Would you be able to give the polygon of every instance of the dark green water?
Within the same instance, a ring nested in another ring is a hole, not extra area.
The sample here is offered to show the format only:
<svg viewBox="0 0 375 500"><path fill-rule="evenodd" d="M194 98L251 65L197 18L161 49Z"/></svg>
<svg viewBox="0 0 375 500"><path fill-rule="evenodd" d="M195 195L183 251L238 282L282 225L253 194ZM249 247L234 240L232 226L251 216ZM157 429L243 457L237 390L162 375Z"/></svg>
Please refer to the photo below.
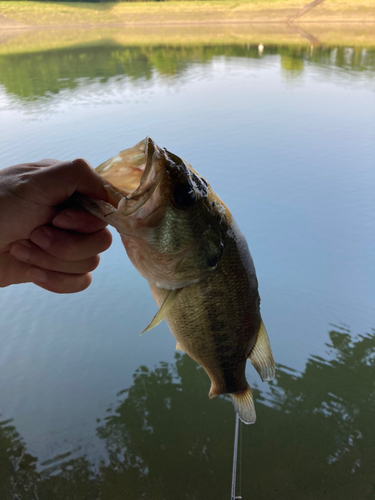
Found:
<svg viewBox="0 0 375 500"><path fill-rule="evenodd" d="M233 410L226 400L219 399L206 406L206 396L200 389L206 385L206 374L185 355L176 354L174 363L161 362L151 369L143 365L135 371L132 386L118 393L116 401L108 409L106 418L97 420L96 436L102 441L107 453L107 461L94 465L87 457L70 458L69 453L54 457L41 464L45 469L39 473L37 465L38 458L28 453L24 442L11 421L2 421L0 428L0 459L2 467L2 498L24 498L55 499L137 498L172 499L225 498L230 480L230 459L232 452ZM330 331L326 359L311 355L302 374L279 365L276 379L272 382L266 395L256 391L258 415L256 427L242 430L242 494L244 498L371 498L374 493L373 471L375 432L369 424L375 412L374 370L375 354L375 332L361 336L353 342L350 330L336 327Z"/></svg>
<svg viewBox="0 0 375 500"><path fill-rule="evenodd" d="M242 499L375 499L375 368L375 152L375 49L356 47L263 46L254 45L126 47L102 44L93 46L0 57L0 133L1 167L47 157L62 159L83 156L96 165L150 134L161 145L186 158L209 182L230 208L248 241L256 265L262 300L262 314L270 337L278 370L274 382L263 384L249 365L247 375L256 399L257 424L242 427L241 482ZM117 237L103 257L90 289L74 296L56 296L28 284L0 290L2 309L0 324L0 500L11 500L230 499L234 425L234 410L226 398L208 399L209 382L206 373L186 356L174 353L174 341L164 324L138 337L157 309L145 282L131 266Z"/></svg>

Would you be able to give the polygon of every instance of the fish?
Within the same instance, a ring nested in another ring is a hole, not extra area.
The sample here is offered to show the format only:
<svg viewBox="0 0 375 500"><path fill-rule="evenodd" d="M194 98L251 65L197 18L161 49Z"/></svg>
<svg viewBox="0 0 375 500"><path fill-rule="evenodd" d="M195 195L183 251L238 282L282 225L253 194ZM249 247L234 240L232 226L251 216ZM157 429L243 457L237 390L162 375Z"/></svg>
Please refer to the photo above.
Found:
<svg viewBox="0 0 375 500"><path fill-rule="evenodd" d="M269 339L260 314L260 300L255 269L246 240L228 208L215 193L205 178L198 174L188 162L156 144L150 136L98 166L96 170L105 180L109 201L86 199L80 200L83 207L116 228L120 235L128 256L140 275L146 279L160 309L142 333L156 326L164 319L177 342L176 349L184 352L203 367L211 382L209 399L224 394L230 395L239 418L246 424L255 423L256 417L253 395L245 375L247 359L251 362L263 381L270 381L275 375L275 365Z"/></svg>

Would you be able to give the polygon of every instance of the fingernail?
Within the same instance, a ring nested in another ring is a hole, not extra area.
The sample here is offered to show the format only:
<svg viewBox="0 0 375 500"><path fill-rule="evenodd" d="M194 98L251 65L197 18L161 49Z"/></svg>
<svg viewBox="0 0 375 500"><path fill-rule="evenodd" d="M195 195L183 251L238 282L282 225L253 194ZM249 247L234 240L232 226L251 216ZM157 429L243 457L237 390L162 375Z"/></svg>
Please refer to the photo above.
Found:
<svg viewBox="0 0 375 500"><path fill-rule="evenodd" d="M29 248L26 244L18 243L14 245L13 245L10 251L11 255L12 255L18 259L24 261L28 261L30 258L31 253Z"/></svg>
<svg viewBox="0 0 375 500"><path fill-rule="evenodd" d="M35 283L44 283L48 281L48 279L47 275L42 269L38 268L31 268L28 272L29 278Z"/></svg>
<svg viewBox="0 0 375 500"><path fill-rule="evenodd" d="M49 249L51 245L52 237L50 230L46 227L42 227L33 232L30 238L32 242L39 246L41 248L45 250Z"/></svg>
<svg viewBox="0 0 375 500"><path fill-rule="evenodd" d="M73 230L73 231L78 228L78 222L77 218L68 211L64 212L56 215L56 216L53 220L53 224L60 228L65 229Z"/></svg>

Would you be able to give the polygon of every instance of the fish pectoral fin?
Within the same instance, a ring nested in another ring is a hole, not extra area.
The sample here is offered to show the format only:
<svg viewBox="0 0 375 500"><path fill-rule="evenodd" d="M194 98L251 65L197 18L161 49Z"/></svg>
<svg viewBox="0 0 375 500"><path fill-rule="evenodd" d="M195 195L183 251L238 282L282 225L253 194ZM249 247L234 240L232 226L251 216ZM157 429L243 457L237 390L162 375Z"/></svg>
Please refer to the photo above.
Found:
<svg viewBox="0 0 375 500"><path fill-rule="evenodd" d="M164 318L171 308L176 297L178 293L181 289L176 289L174 290L170 290L167 295L164 301L159 310L154 317L148 326L143 330L142 334L158 325Z"/></svg>
<svg viewBox="0 0 375 500"><path fill-rule="evenodd" d="M261 319L260 327L258 333L257 339L255 345L248 358L254 367L257 371L263 381L268 381L274 378L275 374L275 364L267 332L264 325Z"/></svg>
<svg viewBox="0 0 375 500"><path fill-rule="evenodd" d="M249 384L246 389L240 393L230 394L235 409L241 421L247 424L251 424L255 423L256 419L256 414L255 409L252 392Z"/></svg>
<svg viewBox="0 0 375 500"><path fill-rule="evenodd" d="M180 351L185 352L180 343L178 341L176 344L175 350L176 350Z"/></svg>

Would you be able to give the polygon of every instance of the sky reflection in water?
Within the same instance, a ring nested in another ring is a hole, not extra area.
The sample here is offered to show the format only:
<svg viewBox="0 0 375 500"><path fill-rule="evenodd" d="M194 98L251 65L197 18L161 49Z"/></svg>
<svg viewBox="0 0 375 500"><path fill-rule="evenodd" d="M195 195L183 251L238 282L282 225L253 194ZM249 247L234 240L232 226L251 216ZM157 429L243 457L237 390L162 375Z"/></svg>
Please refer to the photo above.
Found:
<svg viewBox="0 0 375 500"><path fill-rule="evenodd" d="M95 165L151 134L158 144L187 159L205 177L230 208L248 240L257 269L262 300L262 312L279 368L276 380L270 386L261 383L250 366L247 374L257 399L258 424L243 429L243 469L242 492L244 498L372 498L375 485L373 480L374 344L375 250L374 209L375 51L370 49L269 46L261 54L257 45L209 47L84 47L0 57L0 144L3 166L44 157L66 158L83 156ZM126 491L130 498L218 498L230 485L234 417L231 404L223 398L207 401L209 383L205 373L185 356L174 354L174 342L165 325L138 338L156 309L145 282L130 265L118 238L104 256L89 290L76 296L56 296L27 285L1 290L2 309L0 367L0 410L3 422L0 427L1 498L39 498L115 499Z"/></svg>

